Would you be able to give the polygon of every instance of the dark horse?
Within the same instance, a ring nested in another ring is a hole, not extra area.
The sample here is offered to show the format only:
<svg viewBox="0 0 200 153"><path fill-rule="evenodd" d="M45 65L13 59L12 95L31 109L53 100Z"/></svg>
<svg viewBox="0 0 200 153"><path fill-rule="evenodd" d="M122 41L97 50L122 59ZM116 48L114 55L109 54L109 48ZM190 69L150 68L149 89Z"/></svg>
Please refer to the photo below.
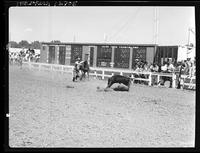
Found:
<svg viewBox="0 0 200 153"><path fill-rule="evenodd" d="M79 70L81 71L80 81L81 80L86 77L86 72L87 74L88 80L89 78L89 72L90 70L89 65L87 60L86 60L79 66Z"/></svg>

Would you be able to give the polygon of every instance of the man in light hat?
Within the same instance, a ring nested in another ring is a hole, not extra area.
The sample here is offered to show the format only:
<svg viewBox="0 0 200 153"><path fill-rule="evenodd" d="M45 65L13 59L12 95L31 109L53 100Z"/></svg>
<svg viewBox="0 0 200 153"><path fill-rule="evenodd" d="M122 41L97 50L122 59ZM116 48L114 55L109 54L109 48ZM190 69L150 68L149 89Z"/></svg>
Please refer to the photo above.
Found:
<svg viewBox="0 0 200 153"><path fill-rule="evenodd" d="M80 65L84 62L82 61L81 61L80 57L78 57L76 63L75 61L75 65L73 71L73 81L74 83L75 79L76 81L79 76L79 71Z"/></svg>

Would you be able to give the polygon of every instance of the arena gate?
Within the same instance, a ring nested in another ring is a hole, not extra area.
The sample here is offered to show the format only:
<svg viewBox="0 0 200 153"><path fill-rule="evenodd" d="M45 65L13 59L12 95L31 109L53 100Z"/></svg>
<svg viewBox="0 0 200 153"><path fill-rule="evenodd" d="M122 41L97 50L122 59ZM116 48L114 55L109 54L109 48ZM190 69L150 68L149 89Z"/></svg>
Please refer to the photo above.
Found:
<svg viewBox="0 0 200 153"><path fill-rule="evenodd" d="M55 46L49 46L49 52L48 59L48 63L55 63Z"/></svg>
<svg viewBox="0 0 200 153"><path fill-rule="evenodd" d="M64 46L59 46L59 64L64 65L65 65L65 59L66 51L66 47Z"/></svg>
<svg viewBox="0 0 200 153"><path fill-rule="evenodd" d="M115 47L114 56L114 67L117 68L129 68L129 64L130 52L130 48L126 47L122 47L120 46L116 48Z"/></svg>
<svg viewBox="0 0 200 153"><path fill-rule="evenodd" d="M112 50L111 46L98 46L97 49L97 66L100 67L110 67L111 60L112 54Z"/></svg>
<svg viewBox="0 0 200 153"><path fill-rule="evenodd" d="M94 47L90 47L90 66L93 66L93 62L94 52Z"/></svg>

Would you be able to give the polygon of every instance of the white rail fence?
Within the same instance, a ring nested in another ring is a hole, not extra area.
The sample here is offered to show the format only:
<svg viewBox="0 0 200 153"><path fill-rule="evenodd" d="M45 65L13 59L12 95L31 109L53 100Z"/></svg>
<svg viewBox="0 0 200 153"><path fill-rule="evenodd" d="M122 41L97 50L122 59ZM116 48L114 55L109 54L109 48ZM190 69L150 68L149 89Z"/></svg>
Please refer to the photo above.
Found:
<svg viewBox="0 0 200 153"><path fill-rule="evenodd" d="M158 82L160 81L161 77L165 76L166 77L171 77L172 79L172 87L175 88L176 88L177 77L175 73L164 73L146 72L138 72L129 70L121 69L102 68L95 67L90 67L90 76L99 77L103 79L113 76L115 74L123 75L126 76L130 76L134 81L136 80L148 82L148 85L151 86L152 84L152 76L156 76ZM73 75L73 66L64 65L52 64L43 63L27 62L23 62L23 66L27 66L30 69L44 70L51 71L58 71L62 73L69 73ZM196 83L193 83L191 80L189 83L185 83L184 79L185 80L188 76L186 75L182 75L182 79L181 84L183 86L191 86L194 88L196 88ZM146 75L146 78L138 78L134 77L134 74L142 74ZM196 81L196 78L192 78L195 79Z"/></svg>

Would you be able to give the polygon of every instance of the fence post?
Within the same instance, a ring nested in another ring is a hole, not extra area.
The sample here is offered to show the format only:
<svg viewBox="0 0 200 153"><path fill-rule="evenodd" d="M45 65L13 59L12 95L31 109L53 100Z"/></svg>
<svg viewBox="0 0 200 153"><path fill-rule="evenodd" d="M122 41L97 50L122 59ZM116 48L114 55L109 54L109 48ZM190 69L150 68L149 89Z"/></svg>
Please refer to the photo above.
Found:
<svg viewBox="0 0 200 153"><path fill-rule="evenodd" d="M102 71L102 79L104 79L104 73L105 73L103 69Z"/></svg>
<svg viewBox="0 0 200 153"><path fill-rule="evenodd" d="M41 64L39 64L39 71L41 71Z"/></svg>
<svg viewBox="0 0 200 153"><path fill-rule="evenodd" d="M133 74L131 74L131 77L132 81L131 81L133 85L134 81L133 78L134 78Z"/></svg>
<svg viewBox="0 0 200 153"><path fill-rule="evenodd" d="M96 78L97 80L97 74L96 69L94 73Z"/></svg>
<svg viewBox="0 0 200 153"><path fill-rule="evenodd" d="M149 86L151 86L152 82L152 75L150 71L149 76Z"/></svg>
<svg viewBox="0 0 200 153"><path fill-rule="evenodd" d="M176 76L174 72L172 75L172 87L175 88L176 88Z"/></svg>
<svg viewBox="0 0 200 153"><path fill-rule="evenodd" d="M157 85L159 85L160 79L160 75L158 73L157 75Z"/></svg>
<svg viewBox="0 0 200 153"><path fill-rule="evenodd" d="M110 74L113 76L114 74L115 73Z"/></svg>

